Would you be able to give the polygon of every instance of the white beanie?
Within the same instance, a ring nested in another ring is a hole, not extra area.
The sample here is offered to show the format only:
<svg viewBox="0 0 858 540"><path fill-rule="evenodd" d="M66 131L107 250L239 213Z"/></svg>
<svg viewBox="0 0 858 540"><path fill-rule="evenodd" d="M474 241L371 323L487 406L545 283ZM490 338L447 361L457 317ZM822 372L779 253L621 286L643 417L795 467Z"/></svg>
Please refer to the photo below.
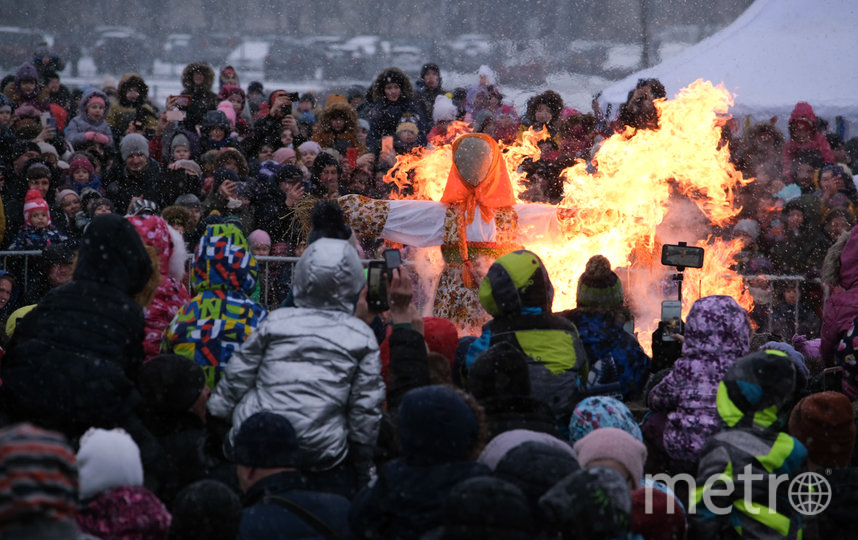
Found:
<svg viewBox="0 0 858 540"><path fill-rule="evenodd" d="M452 121L456 120L458 111L456 106L455 106L450 98L445 95L438 95L435 100L434 104L432 117L434 122L447 121Z"/></svg>
<svg viewBox="0 0 858 540"><path fill-rule="evenodd" d="M317 154L321 153L322 149L318 142L312 141L306 141L299 146L298 149L300 153L311 152Z"/></svg>
<svg viewBox="0 0 858 540"><path fill-rule="evenodd" d="M76 457L79 473L79 499L83 501L111 488L123 486L143 486L143 469L139 448L128 433L120 429L106 430L98 428L90 428L81 438L79 450Z"/></svg>
<svg viewBox="0 0 858 540"><path fill-rule="evenodd" d="M56 148L51 144L44 142L38 142L37 144L40 150L40 154L51 154L59 158L58 152Z"/></svg>
<svg viewBox="0 0 858 540"><path fill-rule="evenodd" d="M478 75L482 76L484 74L487 78L489 84L495 84L495 74L492 70L488 65L481 65L478 71Z"/></svg>

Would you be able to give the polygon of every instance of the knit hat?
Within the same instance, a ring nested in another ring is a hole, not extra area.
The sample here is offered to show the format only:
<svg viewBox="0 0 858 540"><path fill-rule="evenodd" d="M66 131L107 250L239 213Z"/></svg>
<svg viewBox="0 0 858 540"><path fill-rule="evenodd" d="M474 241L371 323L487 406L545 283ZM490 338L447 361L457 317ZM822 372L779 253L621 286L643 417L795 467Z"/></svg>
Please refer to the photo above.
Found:
<svg viewBox="0 0 858 540"><path fill-rule="evenodd" d="M807 365L804 355L788 343L776 341L768 341L760 349L774 349L784 352L792 362L795 369L798 380L798 387L801 389L810 377L810 371Z"/></svg>
<svg viewBox="0 0 858 540"><path fill-rule="evenodd" d="M84 169L88 171L91 177L94 173L94 169L93 165L90 160L83 157L76 157L69 165L69 175L73 176L76 171L80 169Z"/></svg>
<svg viewBox="0 0 858 540"><path fill-rule="evenodd" d="M131 205L128 211L128 215L135 216L139 216L148 215L153 216L158 214L158 205L153 201L145 199L136 199Z"/></svg>
<svg viewBox="0 0 858 540"><path fill-rule="evenodd" d="M147 157L149 157L149 142L143 135L136 133L131 133L123 137L120 143L120 152L123 160L125 160L133 154L142 154Z"/></svg>
<svg viewBox="0 0 858 540"><path fill-rule="evenodd" d="M479 401L498 396L530 396L531 388L527 356L515 346L507 342L502 342L492 346L476 359L474 363L468 368L468 389L475 398Z"/></svg>
<svg viewBox="0 0 858 540"><path fill-rule="evenodd" d="M267 411L263 411L254 414L245 420L241 425L234 439L234 460L236 464L258 468L298 468L301 462L301 454L298 438L291 423L286 417Z"/></svg>
<svg viewBox="0 0 858 540"><path fill-rule="evenodd" d="M686 523L684 511L678 501L663 491L645 486L632 492L632 532L638 534L645 540L683 540L686 536ZM647 509L647 500L649 500L649 509Z"/></svg>
<svg viewBox="0 0 858 540"><path fill-rule="evenodd" d="M399 433L402 455L411 462L429 464L460 460L466 458L477 440L479 429L477 419L469 405L453 390L447 387L434 385L417 388L406 393L399 408Z"/></svg>
<svg viewBox="0 0 858 540"><path fill-rule="evenodd" d="M74 190L70 189L63 189L57 193L55 199L55 203L57 207L61 207L63 199L67 196L71 195L75 196L80 201L80 196Z"/></svg>
<svg viewBox="0 0 858 540"><path fill-rule="evenodd" d="M201 168L195 161L187 159L182 160L176 160L175 164L183 169L187 172L200 177L204 174Z"/></svg>
<svg viewBox="0 0 858 540"><path fill-rule="evenodd" d="M423 317L424 329L424 339L430 352L437 352L446 358L452 367L458 343L458 331L453 323L447 319L439 317Z"/></svg>
<svg viewBox="0 0 858 540"><path fill-rule="evenodd" d="M143 469L139 448L129 434L120 429L107 430L98 428L91 428L81 437L80 446L77 455L77 461L80 479L80 500L85 500L111 488L123 486L143 486Z"/></svg>
<svg viewBox="0 0 858 540"><path fill-rule="evenodd" d="M51 178L51 172L48 166L41 162L37 161L29 165L26 170L26 175L27 179L42 178Z"/></svg>
<svg viewBox="0 0 858 540"><path fill-rule="evenodd" d="M298 151L302 153L311 152L316 154L320 154L322 150L320 144L314 141L307 141L298 146Z"/></svg>
<svg viewBox="0 0 858 540"><path fill-rule="evenodd" d="M516 429L500 433L489 441L480 454L478 461L486 465L491 469L495 469L499 463L509 451L521 444L532 441L538 442L560 450L569 454L574 459L575 455L571 446L565 442L550 434L521 429Z"/></svg>
<svg viewBox="0 0 858 540"><path fill-rule="evenodd" d="M643 437L640 427L628 407L622 402L614 398L606 396L590 396L578 403L572 413L569 423L569 439L571 443L577 442L590 433L600 428L610 427L620 429L628 433L642 443Z"/></svg>
<svg viewBox="0 0 858 540"><path fill-rule="evenodd" d="M404 121L399 123L396 129L396 135L403 131L409 131L415 134L419 134L419 129L416 124L410 121Z"/></svg>
<svg viewBox="0 0 858 540"><path fill-rule="evenodd" d="M758 240L760 232L760 225L755 219L740 219L733 228L734 235L740 232L742 232L750 236L755 242Z"/></svg>
<svg viewBox="0 0 858 540"><path fill-rule="evenodd" d="M295 152L292 148L283 147L275 151L272 156L273 160L281 164L285 164L286 161L297 156Z"/></svg>
<svg viewBox="0 0 858 540"><path fill-rule="evenodd" d="M443 511L443 538L449 540L461 540L477 538L491 538L501 540L527 540L536 536L537 528L533 513L528 507L525 495L518 487L501 479L484 476L466 479L454 486L444 502Z"/></svg>
<svg viewBox="0 0 858 540"><path fill-rule="evenodd" d="M169 535L170 540L225 539L234 539L239 537L242 508L238 495L226 485L214 480L201 480L183 488L176 496L171 509L172 518Z"/></svg>
<svg viewBox="0 0 858 540"><path fill-rule="evenodd" d="M0 429L0 470L4 479L0 486L0 533L14 525L31 520L73 520L77 509L78 473L75 464L75 456L66 439L59 433L45 430L28 423L23 423Z"/></svg>
<svg viewBox="0 0 858 540"><path fill-rule="evenodd" d="M198 399L205 384L205 378L202 368L194 361L182 356L173 354L161 354L153 357L142 366L138 378L138 389L146 405L159 412L180 413L188 411Z"/></svg>
<svg viewBox="0 0 858 540"><path fill-rule="evenodd" d="M589 540L609 540L626 537L631 525L631 495L625 480L616 470L605 467L596 467L575 472L560 481L540 499L539 504L544 521L544 527L551 531L561 532L564 538L585 538Z"/></svg>
<svg viewBox="0 0 858 540"><path fill-rule="evenodd" d="M584 272L579 279L577 291L577 307L603 307L622 306L624 302L622 284L619 278L612 270L609 260L601 255L595 255L588 260Z"/></svg>
<svg viewBox="0 0 858 540"><path fill-rule="evenodd" d="M841 468L849 465L852 454L856 436L855 416L849 398L838 392L827 391L813 394L804 398L794 407L789 419L789 433L804 444L808 452L808 459L818 466L829 468Z"/></svg>
<svg viewBox="0 0 858 540"><path fill-rule="evenodd" d="M369 122L365 119L363 118L359 118L358 121L357 128L359 129L363 129L368 132L370 131L370 126Z"/></svg>
<svg viewBox="0 0 858 540"><path fill-rule="evenodd" d="M206 112L201 124L201 131L207 133L212 127L220 127L227 133L230 129L229 121L225 113L221 110L210 110Z"/></svg>
<svg viewBox="0 0 858 540"><path fill-rule="evenodd" d="M171 151L173 151L178 147L190 148L190 143L187 137L183 133L178 133L172 139L170 147Z"/></svg>
<svg viewBox="0 0 858 540"><path fill-rule="evenodd" d="M511 449L498 463L494 471L494 476L510 482L521 488L535 513L538 509L538 501L547 491L557 483L558 478L564 478L581 468L573 455L568 451L536 441L529 441L518 445Z"/></svg>
<svg viewBox="0 0 858 540"><path fill-rule="evenodd" d="M257 229L250 233L247 239L250 246L252 248L257 245L264 245L271 246L272 242L269 234L265 230Z"/></svg>
<svg viewBox="0 0 858 540"><path fill-rule="evenodd" d="M629 478L636 488L640 487L643 476L643 469L647 454L646 446L640 441L622 429L610 427L603 427L594 430L575 443L574 447L580 464L585 468L592 461L603 459L612 459L622 464L629 473Z"/></svg>
<svg viewBox="0 0 858 540"><path fill-rule="evenodd" d="M754 426L779 430L786 424L788 411L784 409L792 398L795 388L795 368L785 352L773 349L765 349L740 358L729 367L718 387L716 402L717 411L721 418L729 428Z"/></svg>
<svg viewBox="0 0 858 540"><path fill-rule="evenodd" d="M453 121L457 119L458 114L458 110L457 108L450 98L442 94L435 97L432 116L434 123L445 121Z"/></svg>
<svg viewBox="0 0 858 540"><path fill-rule="evenodd" d="M16 72L15 78L15 82L18 83L25 81L38 81L38 73L35 67L32 63L28 62L23 62L18 68Z"/></svg>
<svg viewBox="0 0 858 540"><path fill-rule="evenodd" d="M50 217L50 209L48 204L42 197L40 191L31 189L27 191L25 198L24 209L24 218L27 225L31 225L31 217L34 212L41 211L45 213L47 217L49 226L51 222Z"/></svg>
<svg viewBox="0 0 858 540"><path fill-rule="evenodd" d="M173 204L189 208L193 208L199 210L201 209L201 201L196 195L192 194L183 194L176 198Z"/></svg>

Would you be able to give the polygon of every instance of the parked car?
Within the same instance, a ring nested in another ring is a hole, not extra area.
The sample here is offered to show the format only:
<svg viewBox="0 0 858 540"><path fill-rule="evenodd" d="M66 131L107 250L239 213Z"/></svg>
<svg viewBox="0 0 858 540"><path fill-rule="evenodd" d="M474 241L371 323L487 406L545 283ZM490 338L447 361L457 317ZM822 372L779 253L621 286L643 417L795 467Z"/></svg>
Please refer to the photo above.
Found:
<svg viewBox="0 0 858 540"><path fill-rule="evenodd" d="M194 57L189 61L202 61L207 63L212 66L220 66L225 65L230 54L234 51L241 41L240 37L234 34L215 32L195 36L191 43L191 46L194 52Z"/></svg>
<svg viewBox="0 0 858 540"><path fill-rule="evenodd" d="M123 30L105 32L96 42L92 52L92 56L99 73L123 74L129 72L135 72L143 74L151 74L153 70L153 61L155 56L151 48L151 40L140 33Z"/></svg>
<svg viewBox="0 0 858 540"><path fill-rule="evenodd" d="M178 64L179 63L187 63L193 60L194 50L192 43L192 36L189 34L169 34L165 40L160 59L165 62Z"/></svg>

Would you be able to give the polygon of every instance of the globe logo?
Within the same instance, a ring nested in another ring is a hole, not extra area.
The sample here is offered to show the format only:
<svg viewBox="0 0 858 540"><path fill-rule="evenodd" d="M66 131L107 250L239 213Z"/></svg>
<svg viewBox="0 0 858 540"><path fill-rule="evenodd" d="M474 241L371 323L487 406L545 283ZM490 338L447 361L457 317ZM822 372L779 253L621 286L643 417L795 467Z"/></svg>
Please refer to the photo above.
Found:
<svg viewBox="0 0 858 540"><path fill-rule="evenodd" d="M832 489L826 478L820 474L812 472L804 472L795 477L788 486L788 493L789 501L794 510L805 516L814 516L823 512L831 502L832 496Z"/></svg>

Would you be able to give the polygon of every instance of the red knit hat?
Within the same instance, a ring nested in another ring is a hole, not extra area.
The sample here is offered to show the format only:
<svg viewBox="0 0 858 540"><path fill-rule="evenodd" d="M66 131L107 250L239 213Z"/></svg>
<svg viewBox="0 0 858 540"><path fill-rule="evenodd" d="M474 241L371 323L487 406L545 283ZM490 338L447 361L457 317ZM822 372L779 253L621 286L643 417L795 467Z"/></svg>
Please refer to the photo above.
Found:
<svg viewBox="0 0 858 540"><path fill-rule="evenodd" d="M789 419L789 433L803 443L807 448L809 461L823 467L845 467L849 465L856 437L856 430L854 414L849 398L839 392L827 391L809 395L801 400L794 408Z"/></svg>
<svg viewBox="0 0 858 540"><path fill-rule="evenodd" d="M50 209L48 204L42 196L40 191L32 189L26 193L24 208L24 218L27 225L31 225L30 220L33 213L37 211L41 211L45 213L47 217L49 226L51 224L50 215Z"/></svg>
<svg viewBox="0 0 858 540"><path fill-rule="evenodd" d="M452 369L458 342L458 332L454 324L449 320L439 317L424 317L424 338L430 352L437 352L444 356L449 362Z"/></svg>
<svg viewBox="0 0 858 540"><path fill-rule="evenodd" d="M632 492L632 532L640 535L645 540L683 540L686 536L686 523L684 511L681 506L673 497L658 489L648 487L638 489ZM647 498L650 502L650 508L647 509Z"/></svg>

